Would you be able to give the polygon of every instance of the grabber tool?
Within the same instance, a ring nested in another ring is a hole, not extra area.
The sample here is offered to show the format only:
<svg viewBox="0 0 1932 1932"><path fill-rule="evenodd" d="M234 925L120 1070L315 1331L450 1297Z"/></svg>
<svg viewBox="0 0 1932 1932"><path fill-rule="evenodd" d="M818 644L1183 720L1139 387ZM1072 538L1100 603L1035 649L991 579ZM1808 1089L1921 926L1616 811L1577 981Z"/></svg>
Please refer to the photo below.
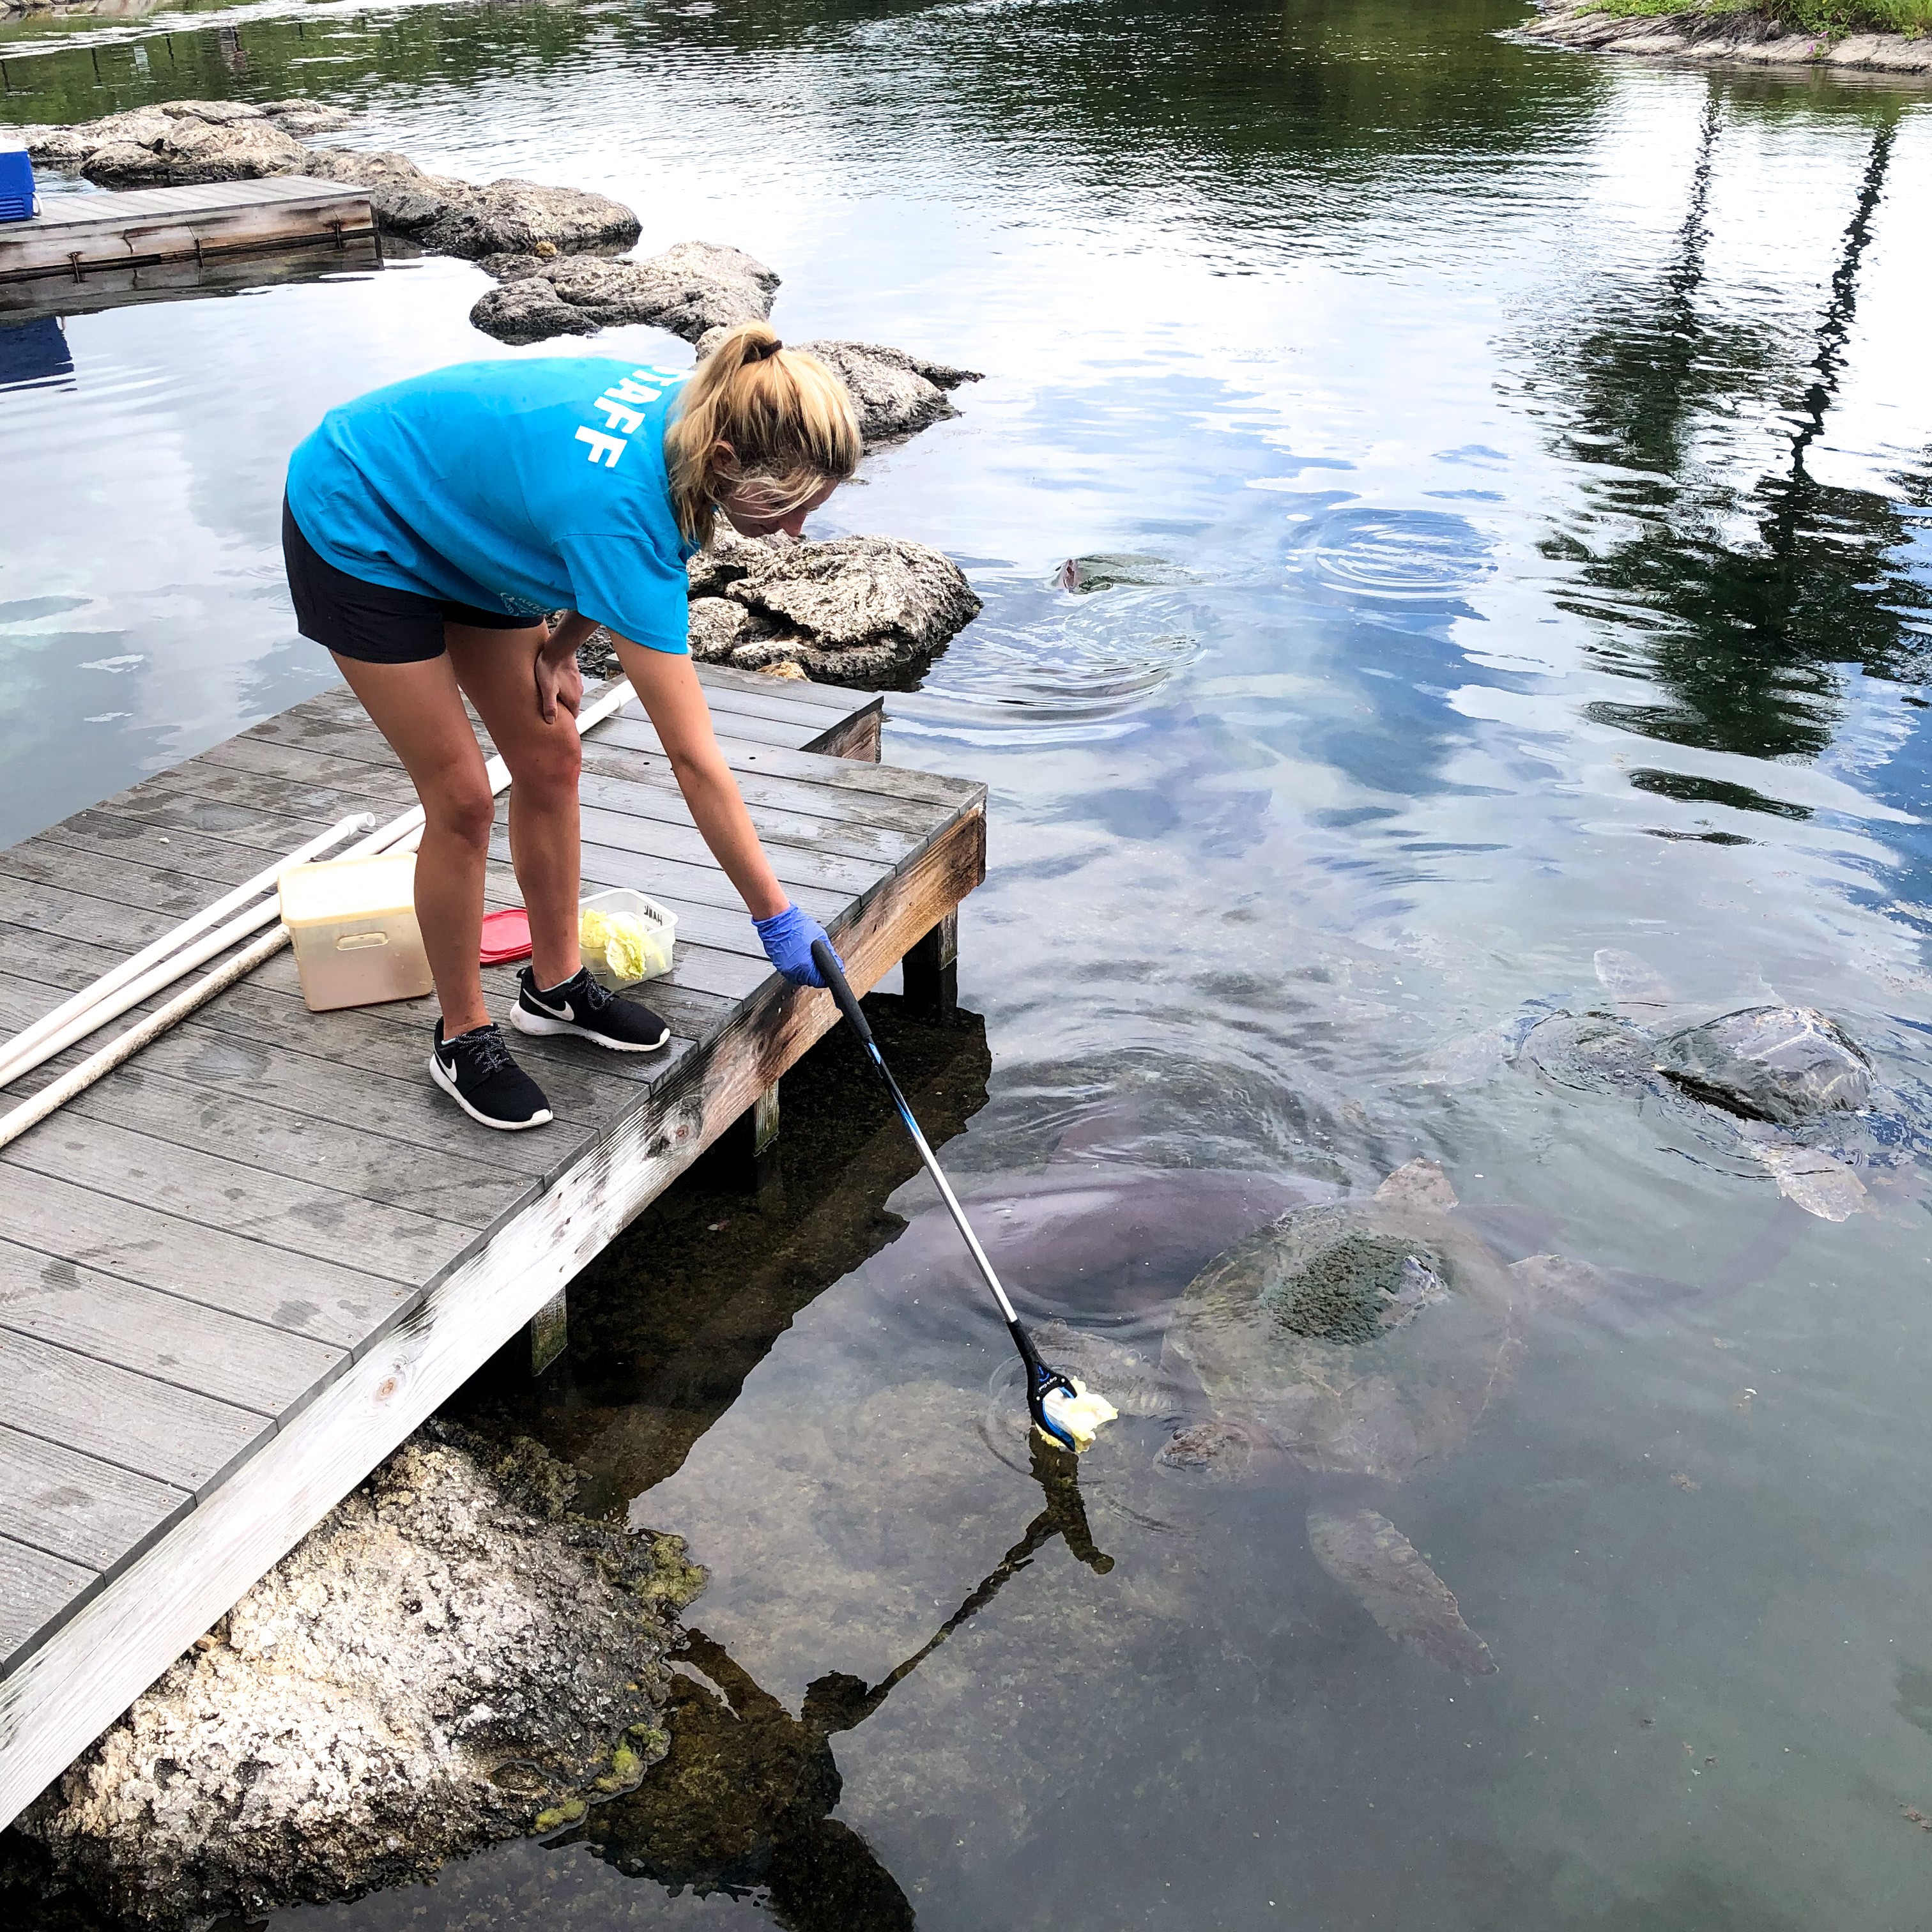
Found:
<svg viewBox="0 0 1932 1932"><path fill-rule="evenodd" d="M881 1080L1003 1316L1022 1361L1030 1413L1035 1427L1049 1441L1075 1454L1090 1445L1100 1426L1118 1414L1104 1397L1083 1388L1077 1380L1043 1363L921 1130L895 1077L884 1059L864 1012L829 944L820 940L812 945L813 961Z"/></svg>

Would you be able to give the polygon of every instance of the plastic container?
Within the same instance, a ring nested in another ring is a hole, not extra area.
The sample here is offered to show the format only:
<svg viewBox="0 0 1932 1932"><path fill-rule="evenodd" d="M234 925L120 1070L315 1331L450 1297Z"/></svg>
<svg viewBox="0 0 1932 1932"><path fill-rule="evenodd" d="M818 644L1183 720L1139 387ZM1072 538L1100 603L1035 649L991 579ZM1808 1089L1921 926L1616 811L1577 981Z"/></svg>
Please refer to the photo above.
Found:
<svg viewBox="0 0 1932 1932"><path fill-rule="evenodd" d="M641 893L627 889L612 889L586 895L580 900L580 919L589 911L634 915L645 927L644 971L634 975L624 975L611 966L602 946L580 941L583 958L596 978L614 989L640 982L669 972L673 962L676 916Z"/></svg>
<svg viewBox="0 0 1932 1932"><path fill-rule="evenodd" d="M325 1011L419 997L431 992L433 983L413 905L414 854L404 853L316 862L290 868L280 882L280 915L291 935L304 1001L311 1011Z"/></svg>
<svg viewBox="0 0 1932 1932"><path fill-rule="evenodd" d="M531 956L532 947L526 910L511 907L486 914L482 922L479 964L486 967L513 963Z"/></svg>
<svg viewBox="0 0 1932 1932"><path fill-rule="evenodd" d="M30 158L24 150L0 148L0 224L29 220L36 212L34 181Z"/></svg>

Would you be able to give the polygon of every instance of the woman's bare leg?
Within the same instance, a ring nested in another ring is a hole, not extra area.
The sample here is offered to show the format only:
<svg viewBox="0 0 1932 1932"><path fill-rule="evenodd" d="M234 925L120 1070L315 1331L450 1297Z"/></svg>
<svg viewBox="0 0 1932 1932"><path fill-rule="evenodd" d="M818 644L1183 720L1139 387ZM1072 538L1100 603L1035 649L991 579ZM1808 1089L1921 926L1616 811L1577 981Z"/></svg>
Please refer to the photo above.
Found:
<svg viewBox="0 0 1932 1932"><path fill-rule="evenodd" d="M448 657L404 664L372 664L336 656L336 664L406 769L424 808L426 826L416 869L416 908L442 1014L445 1038L453 1038L489 1022L482 994L479 960L485 862L494 807L484 760L464 705L456 676Z"/></svg>
<svg viewBox="0 0 1932 1932"><path fill-rule="evenodd" d="M446 637L455 680L472 704L512 773L509 821L512 860L529 916L532 943L532 974L539 990L553 988L574 976L581 964L578 946L580 836L579 804L581 742L574 716L560 705L554 722L545 723L538 709L534 667L548 633L541 627L514 632L477 628L446 624Z"/></svg>

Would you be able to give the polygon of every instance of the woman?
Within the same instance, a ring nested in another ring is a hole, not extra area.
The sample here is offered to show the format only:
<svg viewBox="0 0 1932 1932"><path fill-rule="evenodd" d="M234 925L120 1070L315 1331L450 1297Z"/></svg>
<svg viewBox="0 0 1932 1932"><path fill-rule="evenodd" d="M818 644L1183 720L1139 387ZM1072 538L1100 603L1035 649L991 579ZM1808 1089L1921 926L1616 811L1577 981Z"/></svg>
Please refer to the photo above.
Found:
<svg viewBox="0 0 1932 1932"><path fill-rule="evenodd" d="M595 358L502 361L452 367L376 391L331 412L291 458L282 532L290 591L302 634L324 645L415 782L427 819L416 872L416 906L440 1005L430 1074L476 1121L500 1130L534 1128L552 1118L540 1088L516 1064L484 1006L478 958L494 799L464 700L474 705L512 773L509 820L512 860L528 910L533 950L510 1019L524 1033L574 1035L616 1052L654 1052L670 1038L661 1018L592 980L578 956L580 644L601 623L656 729L700 832L748 908L768 958L793 984L822 984L810 953L824 930L788 899L766 857L721 751L688 650L686 560L707 541L718 511L742 534L801 533L805 518L854 472L862 445L849 395L825 368L755 323L735 330L689 375Z"/></svg>

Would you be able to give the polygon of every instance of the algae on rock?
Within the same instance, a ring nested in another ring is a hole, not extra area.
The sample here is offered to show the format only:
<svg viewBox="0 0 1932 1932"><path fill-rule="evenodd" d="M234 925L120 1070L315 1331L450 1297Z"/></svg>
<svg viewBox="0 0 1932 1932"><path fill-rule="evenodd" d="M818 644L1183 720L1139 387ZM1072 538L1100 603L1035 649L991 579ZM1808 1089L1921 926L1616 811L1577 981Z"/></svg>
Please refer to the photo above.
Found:
<svg viewBox="0 0 1932 1932"><path fill-rule="evenodd" d="M497 1448L434 1423L396 1452L170 1670L21 1818L20 1828L44 1846L57 1877L136 1922L160 1927L345 1895L428 1876L446 1860L492 1842L582 1817L587 1805L632 1786L663 1754L675 1616L704 1581L676 1539L617 1528L570 1514L574 1478L532 1442Z"/></svg>

